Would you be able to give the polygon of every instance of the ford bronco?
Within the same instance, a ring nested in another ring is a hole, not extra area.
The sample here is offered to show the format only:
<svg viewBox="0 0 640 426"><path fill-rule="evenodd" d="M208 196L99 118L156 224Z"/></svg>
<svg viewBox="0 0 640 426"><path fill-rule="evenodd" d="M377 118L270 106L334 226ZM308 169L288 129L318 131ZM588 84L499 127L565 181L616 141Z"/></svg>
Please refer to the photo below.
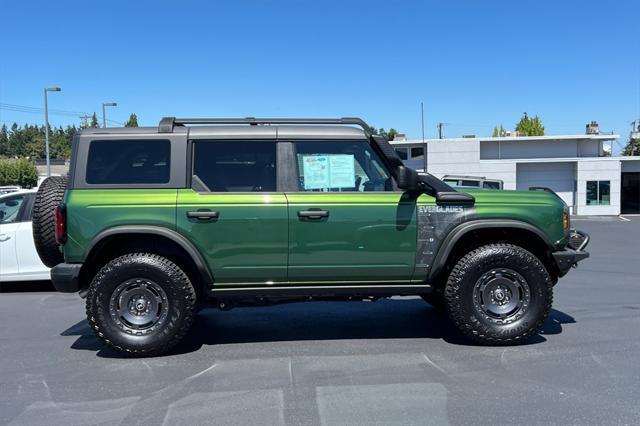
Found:
<svg viewBox="0 0 640 426"><path fill-rule="evenodd" d="M368 125L361 119L189 119L163 118L158 127L85 129L74 137L69 177L49 177L38 190L34 208L34 240L42 261L52 268L52 283L60 292L78 292L86 301L87 320L98 337L112 347L135 356L159 355L173 348L189 330L199 306L210 302L221 308L310 300L369 300L400 295L417 295L448 315L460 332L479 344L499 345L520 343L538 331L551 309L553 285L586 256L587 235L570 229L569 209L552 191L490 191L478 189L456 190L429 174L419 174L405 166L386 139L370 134Z"/></svg>

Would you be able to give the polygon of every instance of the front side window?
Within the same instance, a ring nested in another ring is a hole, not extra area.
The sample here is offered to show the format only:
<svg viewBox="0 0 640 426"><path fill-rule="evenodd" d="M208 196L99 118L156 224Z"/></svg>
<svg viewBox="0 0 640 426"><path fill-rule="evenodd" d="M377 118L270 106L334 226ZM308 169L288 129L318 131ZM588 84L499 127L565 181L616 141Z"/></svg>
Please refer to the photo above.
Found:
<svg viewBox="0 0 640 426"><path fill-rule="evenodd" d="M393 191L393 184L388 170L377 154L367 142L331 141L324 142L295 142L298 171L298 183L300 191L325 192L368 192Z"/></svg>
<svg viewBox="0 0 640 426"><path fill-rule="evenodd" d="M193 187L208 192L276 192L276 143L272 141L199 141L194 143L193 158Z"/></svg>
<svg viewBox="0 0 640 426"><path fill-rule="evenodd" d="M93 140L90 144L87 162L86 179L87 184L159 184L168 183L170 179L170 140Z"/></svg>
<svg viewBox="0 0 640 426"><path fill-rule="evenodd" d="M610 181L586 181L586 205L610 205Z"/></svg>
<svg viewBox="0 0 640 426"><path fill-rule="evenodd" d="M25 195L6 198L0 202L0 224L4 224L17 222L19 220L21 207L25 199Z"/></svg>

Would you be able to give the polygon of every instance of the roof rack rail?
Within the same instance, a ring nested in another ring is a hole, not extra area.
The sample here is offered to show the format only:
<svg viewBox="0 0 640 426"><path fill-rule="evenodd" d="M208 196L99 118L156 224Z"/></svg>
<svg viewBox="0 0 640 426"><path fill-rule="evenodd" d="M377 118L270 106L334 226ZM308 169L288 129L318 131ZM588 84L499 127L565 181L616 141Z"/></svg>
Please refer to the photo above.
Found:
<svg viewBox="0 0 640 426"><path fill-rule="evenodd" d="M370 127L363 119L355 117L331 118L258 118L251 117L241 118L187 118L165 117L160 120L158 129L159 133L172 133L175 126L181 126L189 124L202 124L223 125L246 124L252 125L267 124L298 124L321 125L339 124L350 125L356 125L362 127L366 132L370 132Z"/></svg>

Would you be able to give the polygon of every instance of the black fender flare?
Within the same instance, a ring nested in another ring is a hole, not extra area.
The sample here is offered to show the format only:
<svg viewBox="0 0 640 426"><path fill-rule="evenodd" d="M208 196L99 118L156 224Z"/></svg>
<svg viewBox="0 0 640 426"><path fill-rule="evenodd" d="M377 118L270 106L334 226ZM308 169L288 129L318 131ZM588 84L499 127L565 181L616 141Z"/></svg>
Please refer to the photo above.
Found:
<svg viewBox="0 0 640 426"><path fill-rule="evenodd" d="M83 255L82 262L84 263L97 245L106 238L116 235L130 234L147 235L154 235L163 237L169 239L179 245L191 258L196 266L201 277L208 286L213 282L213 277L206 263L197 249L186 237L173 230L159 226L147 225L124 225L109 228L99 233L91 242L86 249Z"/></svg>
<svg viewBox="0 0 640 426"><path fill-rule="evenodd" d="M535 226L529 223L517 220L497 219L476 219L459 224L448 233L439 248L428 276L428 281L433 280L443 269L451 252L457 243L463 236L472 231L480 229L495 228L508 228L524 230L531 232L538 236L547 246L551 252L554 251L553 245L542 231Z"/></svg>

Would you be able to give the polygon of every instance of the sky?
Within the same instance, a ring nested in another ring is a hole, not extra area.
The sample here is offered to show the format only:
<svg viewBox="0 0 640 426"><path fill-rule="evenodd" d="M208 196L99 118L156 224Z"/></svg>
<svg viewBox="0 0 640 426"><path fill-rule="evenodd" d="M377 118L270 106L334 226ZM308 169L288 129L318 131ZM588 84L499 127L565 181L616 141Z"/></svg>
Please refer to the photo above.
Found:
<svg viewBox="0 0 640 426"><path fill-rule="evenodd" d="M107 2L0 0L0 123L43 123L43 87L58 85L63 91L49 94L50 122L55 125L79 124L81 112L101 114L101 102L116 101L119 106L108 109L109 126L125 122L131 112L137 113L141 125L156 125L162 116L203 117L318 117L359 116L375 127L395 128L413 138L421 138L421 101L424 105L425 137L437 137L436 123L444 123L444 136L489 135L496 124L512 130L524 112L540 116L548 134L582 134L588 121L597 120L602 131L612 131L621 135L616 151L627 141L631 121L640 117L640 1L475 0L459 1L203 1L184 0L179 2L111 0ZM13 105L32 107L32 112L18 112Z"/></svg>

